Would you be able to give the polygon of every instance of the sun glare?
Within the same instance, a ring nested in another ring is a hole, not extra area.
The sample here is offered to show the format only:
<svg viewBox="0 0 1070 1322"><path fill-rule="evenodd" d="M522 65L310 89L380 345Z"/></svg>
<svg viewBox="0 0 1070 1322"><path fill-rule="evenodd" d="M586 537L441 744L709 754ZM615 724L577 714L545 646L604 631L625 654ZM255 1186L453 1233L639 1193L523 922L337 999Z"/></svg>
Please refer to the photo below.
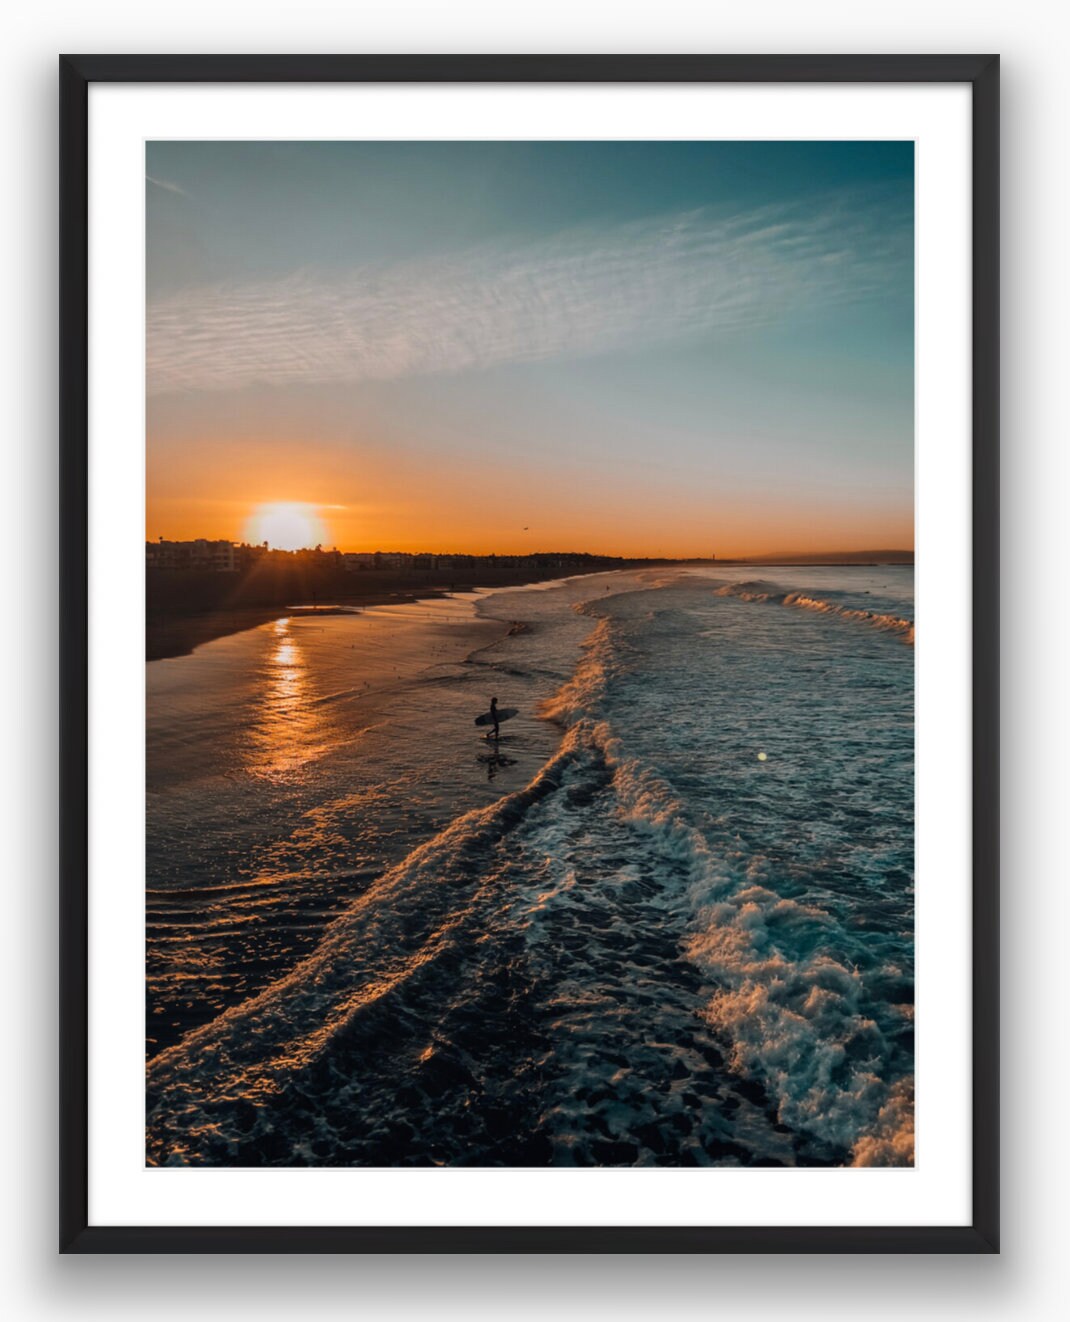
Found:
<svg viewBox="0 0 1070 1322"><path fill-rule="evenodd" d="M263 504L255 509L246 526L245 536L247 541L258 544L266 541L272 549L291 551L323 544L327 538L325 526L316 513L317 506L302 503L280 502Z"/></svg>

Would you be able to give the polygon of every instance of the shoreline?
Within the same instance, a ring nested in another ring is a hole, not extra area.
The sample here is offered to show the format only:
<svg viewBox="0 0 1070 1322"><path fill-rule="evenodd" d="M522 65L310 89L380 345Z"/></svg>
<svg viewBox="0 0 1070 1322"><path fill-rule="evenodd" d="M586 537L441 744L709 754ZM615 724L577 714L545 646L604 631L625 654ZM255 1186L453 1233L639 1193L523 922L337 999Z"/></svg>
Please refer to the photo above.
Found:
<svg viewBox="0 0 1070 1322"><path fill-rule="evenodd" d="M190 655L197 647L220 638L247 631L278 619L294 616L321 616L358 613L366 608L385 605L410 604L420 600L436 599L449 595L446 591L432 589L419 595L403 592L368 594L329 606L318 606L311 603L300 603L288 606L248 606L225 610L211 610L146 621L146 662Z"/></svg>
<svg viewBox="0 0 1070 1322"><path fill-rule="evenodd" d="M329 615L350 613L380 606L413 604L420 601L433 601L467 592L532 588L577 578L658 566L639 563L610 568L586 569L562 575L559 570L549 571L545 577L531 579L530 572L497 575L494 582L478 581L454 585L419 583L361 592L332 594L336 599L329 605L319 605L314 601L253 605L168 613L159 610L145 619L145 662L176 658L192 654L198 646L293 615ZM779 567L812 568L872 567L879 563L901 568L908 562L812 562L724 560L716 562L694 561L669 562L668 567L683 570L694 567L773 569Z"/></svg>
<svg viewBox="0 0 1070 1322"><path fill-rule="evenodd" d="M197 647L220 638L247 631L281 618L300 616L349 614L383 606L406 605L439 600L470 592L492 593L500 589L521 589L563 580L557 574L543 579L518 578L514 581L464 584L454 587L432 586L364 593L341 597L334 603L321 606L311 602L282 605L244 606L226 610L210 610L146 620L146 662L191 655Z"/></svg>
<svg viewBox="0 0 1070 1322"><path fill-rule="evenodd" d="M575 578L652 568L686 569L695 567L772 569L781 566L796 568L816 568L869 567L871 562L851 561L840 564L825 561L795 562L784 560L772 561L725 560L721 561L631 562L561 573L560 565L533 579L530 566L522 571L500 571L492 576L480 572L468 583L433 582L426 575L421 583L390 574L391 581L363 591L323 592L320 600L326 599L330 605L318 605L315 594L310 602L306 594L296 593L290 601L236 605L228 608L212 607L183 611L148 605L145 629L145 662L188 656L200 645L295 614L336 614L376 607L437 600L466 592L522 589ZM905 562L877 562L899 565Z"/></svg>

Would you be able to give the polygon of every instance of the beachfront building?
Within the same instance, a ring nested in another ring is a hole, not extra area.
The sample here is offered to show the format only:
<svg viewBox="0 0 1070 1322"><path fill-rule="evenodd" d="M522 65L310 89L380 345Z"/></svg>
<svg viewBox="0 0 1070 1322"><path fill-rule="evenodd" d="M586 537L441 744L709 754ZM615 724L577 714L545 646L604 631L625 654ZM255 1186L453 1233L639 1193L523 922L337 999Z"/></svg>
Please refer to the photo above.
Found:
<svg viewBox="0 0 1070 1322"><path fill-rule="evenodd" d="M342 555L342 566L346 572L361 572L375 568L375 553L369 552L349 552Z"/></svg>
<svg viewBox="0 0 1070 1322"><path fill-rule="evenodd" d="M219 572L235 572L238 568L235 545L229 541L200 539L186 542L167 541L161 537L157 542L146 542L146 567L152 569L192 569Z"/></svg>

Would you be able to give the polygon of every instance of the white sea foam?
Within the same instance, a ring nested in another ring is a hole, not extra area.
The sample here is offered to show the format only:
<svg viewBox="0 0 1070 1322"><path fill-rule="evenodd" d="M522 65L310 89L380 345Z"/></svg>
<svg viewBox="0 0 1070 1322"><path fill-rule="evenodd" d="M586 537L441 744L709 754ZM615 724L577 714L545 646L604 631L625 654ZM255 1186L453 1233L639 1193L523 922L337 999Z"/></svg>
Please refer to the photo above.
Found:
<svg viewBox="0 0 1070 1322"><path fill-rule="evenodd" d="M779 589L776 585L762 582L726 584L716 590L717 595L736 598L747 602L779 604L859 622L897 635L906 644L913 645L915 640L915 627L913 621L899 617L891 613L861 609L829 601L803 591Z"/></svg>
<svg viewBox="0 0 1070 1322"><path fill-rule="evenodd" d="M687 952L718 988L706 1008L708 1019L728 1043L730 1063L743 1074L760 1080L776 1101L780 1121L854 1151L859 1164L874 1164L878 1151L898 1164L913 1157L903 1133L912 1112L874 1070L887 1052L881 1031L864 1009L860 974L822 951L822 927L833 943L840 935L828 913L786 898L765 887L750 884L686 822L683 806L650 769L627 757L603 725L597 735L603 740L624 816L649 830L653 847L688 869L694 912Z"/></svg>
<svg viewBox="0 0 1070 1322"><path fill-rule="evenodd" d="M576 721L571 732L598 750L611 770L619 815L647 836L651 850L672 863L671 875L686 877L693 911L686 951L715 988L704 1013L728 1046L730 1064L743 1075L759 1080L775 1101L781 1122L850 1151L856 1164L907 1164L913 1160L912 1080L885 1079L880 1072L890 1050L868 1004L861 972L829 952L844 945L844 933L834 918L817 905L801 903L753 881L760 860L732 858L713 848L688 819L687 805L649 764L629 753L609 721L593 719L603 710L610 676L623 668L611 626L604 619L592 636L576 673L547 708L547 714ZM768 600L770 595L748 585L749 599Z"/></svg>

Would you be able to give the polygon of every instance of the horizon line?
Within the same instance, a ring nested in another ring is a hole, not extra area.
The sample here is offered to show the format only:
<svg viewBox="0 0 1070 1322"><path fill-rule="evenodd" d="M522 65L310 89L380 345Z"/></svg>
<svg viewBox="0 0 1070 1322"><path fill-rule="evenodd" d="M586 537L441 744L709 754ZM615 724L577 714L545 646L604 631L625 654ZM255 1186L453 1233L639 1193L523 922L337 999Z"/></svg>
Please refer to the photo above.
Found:
<svg viewBox="0 0 1070 1322"><path fill-rule="evenodd" d="M266 547L269 552L295 555L304 552L317 552L321 554L361 555L454 556L481 559L496 557L527 559L550 556L615 560L644 560L681 563L742 563L809 558L816 560L834 558L870 560L894 557L914 559L914 548L864 548L843 550L831 549L762 551L744 554L712 555L631 554L569 549L510 550L481 552L437 549L406 550L386 547L364 548L345 548L320 544L296 548L273 547L267 542L260 543L225 537L170 538L159 535L156 540L146 537L145 546L157 546L161 544L226 543L232 546L259 549Z"/></svg>

